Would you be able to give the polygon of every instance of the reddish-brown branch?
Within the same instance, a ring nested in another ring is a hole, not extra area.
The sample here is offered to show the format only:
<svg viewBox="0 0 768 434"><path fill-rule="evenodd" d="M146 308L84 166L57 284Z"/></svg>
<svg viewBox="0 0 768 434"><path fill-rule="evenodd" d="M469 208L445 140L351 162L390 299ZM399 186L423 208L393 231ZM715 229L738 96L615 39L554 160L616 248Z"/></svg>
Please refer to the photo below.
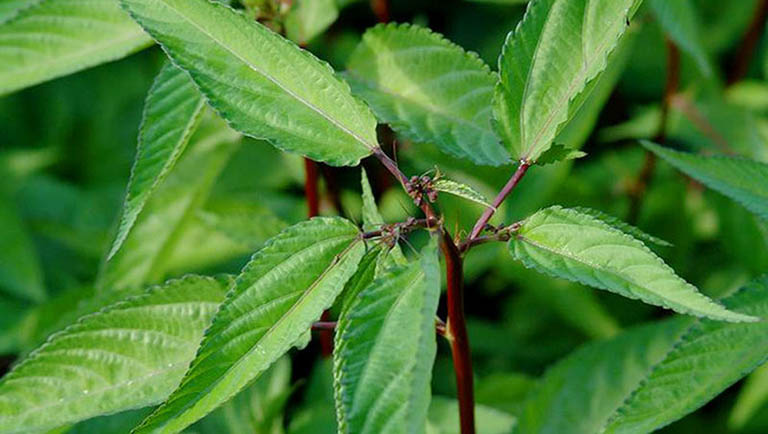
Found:
<svg viewBox="0 0 768 434"><path fill-rule="evenodd" d="M376 16L379 23L387 23L390 19L389 8L389 4L388 0L370 0L371 8Z"/></svg>
<svg viewBox="0 0 768 434"><path fill-rule="evenodd" d="M741 44L737 52L732 70L728 77L727 84L730 85L739 81L746 76L757 45L768 17L768 0L760 0L757 6L751 22L744 36Z"/></svg>

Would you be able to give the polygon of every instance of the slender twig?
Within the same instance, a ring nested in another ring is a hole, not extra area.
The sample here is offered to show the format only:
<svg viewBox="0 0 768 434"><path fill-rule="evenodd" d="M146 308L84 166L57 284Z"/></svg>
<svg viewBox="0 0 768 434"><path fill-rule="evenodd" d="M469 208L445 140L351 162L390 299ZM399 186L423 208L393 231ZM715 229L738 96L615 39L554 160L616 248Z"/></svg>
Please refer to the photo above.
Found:
<svg viewBox="0 0 768 434"><path fill-rule="evenodd" d="M319 321L312 324L311 329L315 331L320 331L327 332L335 330L337 323L336 321Z"/></svg>
<svg viewBox="0 0 768 434"><path fill-rule="evenodd" d="M654 141L661 144L666 141L669 113L672 101L679 86L680 66L680 52L677 46L668 38L666 38L667 58L667 74L664 93L662 98L661 111L658 128ZM629 193L630 199L629 211L627 221L633 224L637 221L647 187L653 175L656 165L656 154L646 150L643 166L638 174L637 178Z"/></svg>
<svg viewBox="0 0 768 434"><path fill-rule="evenodd" d="M318 181L318 174L317 163L308 158L304 158L305 174L304 190L308 208L307 214L309 218L319 215L319 204Z"/></svg>
<svg viewBox="0 0 768 434"><path fill-rule="evenodd" d="M727 84L730 85L740 81L747 73L757 45L768 17L768 0L760 0L757 6L751 22L744 36L736 55L734 65L728 78Z"/></svg>
<svg viewBox="0 0 768 434"><path fill-rule="evenodd" d="M312 324L311 329L313 331L330 332L335 331L338 325L338 321L319 321ZM440 318L436 318L435 323L435 330L438 335L445 337L450 340L450 336L447 332L446 325Z"/></svg>
<svg viewBox="0 0 768 434"><path fill-rule="evenodd" d="M468 238L462 245L470 247L475 239L477 238L484 229L495 212L520 181L527 172L531 164L525 161L521 161L517 169L493 201L491 206L487 207L474 226Z"/></svg>

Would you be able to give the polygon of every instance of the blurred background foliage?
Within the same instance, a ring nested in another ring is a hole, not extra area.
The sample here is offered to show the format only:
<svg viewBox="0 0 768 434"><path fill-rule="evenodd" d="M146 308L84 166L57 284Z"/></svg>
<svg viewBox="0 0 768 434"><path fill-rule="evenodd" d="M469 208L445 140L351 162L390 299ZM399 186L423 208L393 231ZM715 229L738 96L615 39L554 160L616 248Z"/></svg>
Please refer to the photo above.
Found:
<svg viewBox="0 0 768 434"><path fill-rule="evenodd" d="M49 82L0 98L0 352L4 370L55 331L108 302L98 289L104 286L132 291L187 273L235 273L257 247L285 226L306 218L301 157L280 153L266 143L234 137L214 137L216 118L206 118L176 170L165 180L145 210L119 255L105 266L104 256L112 239L131 168L145 95L165 58L155 46L124 59ZM633 325L665 317L668 313L641 303L540 275L511 262L500 245L485 245L467 257L467 306L476 377L476 393L481 412L517 414L525 397L548 366L587 341L610 337ZM588 206L622 218L630 218L633 187L644 163L644 152L635 139L655 136L666 79L667 59L662 21L645 4L621 49L579 114L560 135L564 142L582 146L588 158L533 169L495 221L510 223L545 205ZM768 163L768 37L763 30L743 76L732 79L743 38L755 16L759 0L693 0L694 10L687 25L698 35L701 52L682 51L680 85L671 103L667 142L685 150L743 155ZM678 273L711 296L726 294L768 269L768 226L738 205L699 186L660 161L650 180L635 222L640 228L675 245L655 249ZM523 15L525 0L431 0L296 0L285 19L268 22L340 70L364 31L387 13L392 21L422 24L477 53L494 69L505 36ZM321 358L315 341L307 349L285 358L236 399L188 430L201 433L335 433L330 364ZM663 430L667 433L768 432L768 369L764 367L695 413ZM442 154L434 147L397 140L397 156L406 173L419 174L435 168L491 197L508 178L509 168L475 167ZM359 169L324 169L322 214L342 214L360 222ZM400 221L415 211L413 205L376 162L365 162L379 205L387 221ZM439 204L453 233L468 230L482 207L460 199L441 196ZM99 418L66 429L70 432L123 432L148 412L143 410ZM455 396L449 347L441 343L432 382L435 395ZM432 408L435 428L445 423L452 401L436 401ZM251 0L243 3L254 15L282 14L265 1ZM391 146L396 137L382 129L383 145Z"/></svg>

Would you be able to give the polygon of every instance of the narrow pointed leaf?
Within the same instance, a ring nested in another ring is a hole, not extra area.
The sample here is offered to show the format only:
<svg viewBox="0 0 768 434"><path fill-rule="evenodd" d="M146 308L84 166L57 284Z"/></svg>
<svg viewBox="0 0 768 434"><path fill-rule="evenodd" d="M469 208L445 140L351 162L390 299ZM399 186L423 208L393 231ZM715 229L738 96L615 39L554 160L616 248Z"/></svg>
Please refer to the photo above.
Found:
<svg viewBox="0 0 768 434"><path fill-rule="evenodd" d="M496 77L476 54L467 52L438 34L419 26L390 24L377 26L365 33L362 41L349 59L347 77L356 92L371 105L380 119L389 124L399 133L414 141L434 143L442 150L455 156L469 159L475 163L494 166L509 163L509 157L491 128L491 101Z"/></svg>
<svg viewBox="0 0 768 434"><path fill-rule="evenodd" d="M338 218L317 218L288 228L269 241L263 249L256 253L240 274L206 334L195 359L179 387L166 402L144 421L134 432L141 433L158 432L169 433L178 432L200 419L239 392L309 332L312 322L319 319L324 309L329 307L356 269L365 251L358 229L348 221Z"/></svg>
<svg viewBox="0 0 768 434"><path fill-rule="evenodd" d="M573 210L596 218L617 229L645 243L655 244L659 246L670 247L673 245L666 241L648 234L635 226L629 224L614 216L595 209L583 207L574 207Z"/></svg>
<svg viewBox="0 0 768 434"><path fill-rule="evenodd" d="M433 181L432 186L435 190L446 193L458 196L488 207L493 207L484 196L468 185L444 178Z"/></svg>
<svg viewBox="0 0 768 434"><path fill-rule="evenodd" d="M511 151L512 158L535 161L550 147L558 132L574 113L574 109L583 98L578 98L594 78L606 68L609 56L626 30L628 21L640 2L636 0L533 0L529 4L524 18L508 36L499 60L500 82L496 88L493 105L496 130Z"/></svg>
<svg viewBox="0 0 768 434"><path fill-rule="evenodd" d="M117 0L42 0L28 3L28 7L22 7L4 22L0 22L0 74L0 95L8 93L93 66L124 57L151 44L151 39L120 7Z"/></svg>
<svg viewBox="0 0 768 434"><path fill-rule="evenodd" d="M334 355L334 370L339 433L422 433L425 429L430 398L431 371L436 352L436 339L434 320L440 293L439 263L437 259L436 243L433 239L422 253L421 259L408 265L392 269L358 293L340 316Z"/></svg>
<svg viewBox="0 0 768 434"><path fill-rule="evenodd" d="M697 409L763 363L768 359L768 298L768 275L751 283L722 302L732 310L761 318L762 322L733 324L718 321L702 320L690 329L675 346L662 362L656 365L644 381L621 407L605 430L606 433L642 433L654 431Z"/></svg>
<svg viewBox="0 0 768 434"><path fill-rule="evenodd" d="M714 190L736 201L763 219L768 219L768 168L767 164L743 158L720 157L722 156L708 157L671 150L643 140L643 146L656 154L681 171Z"/></svg>
<svg viewBox="0 0 768 434"><path fill-rule="evenodd" d="M697 17L697 10L693 3L689 0L649 0L649 5L664 32L677 46L694 59L701 72L707 76L712 75L712 68L701 37L701 31Z"/></svg>
<svg viewBox="0 0 768 434"><path fill-rule="evenodd" d="M553 164L558 162L571 160L585 157L587 154L584 152L576 149L572 149L562 144L554 144L537 159L536 164L541 165Z"/></svg>
<svg viewBox="0 0 768 434"><path fill-rule="evenodd" d="M140 129L137 153L132 171L124 206L116 238L108 255L109 260L121 246L147 201L157 186L173 168L186 147L192 134L197 126L205 105L204 100L185 71L168 63L160 72L153 85L146 100L142 123Z"/></svg>
<svg viewBox="0 0 768 434"><path fill-rule="evenodd" d="M339 80L329 66L254 20L225 5L204 0L120 0L125 8L163 47L176 64L187 71L210 103L236 130L253 137L266 139L279 148L299 153L313 159L335 165L356 165L361 158L368 156L377 145L375 119L369 109L350 94L348 85Z"/></svg>
<svg viewBox="0 0 768 434"><path fill-rule="evenodd" d="M756 321L755 317L731 311L700 293L695 287L676 275L674 271L641 242L600 220L589 215L556 206L539 211L522 222L509 244L511 253L526 266L556 277L563 278L663 307L682 313L728 321Z"/></svg>
<svg viewBox="0 0 768 434"><path fill-rule="evenodd" d="M158 404L178 385L192 359L206 328L224 297L229 281L202 277L186 277L149 290L144 294L114 304L96 313L84 316L75 324L52 336L47 343L32 353L0 381L0 432L11 433L44 430L96 416Z"/></svg>
<svg viewBox="0 0 768 434"><path fill-rule="evenodd" d="M385 223L378 209L365 169L361 169L361 176L362 199L363 203L362 210L363 228L366 230L373 230L380 229ZM387 268L392 265L397 264L404 265L406 261L399 244L395 244L389 251L380 257L381 265L381 269Z"/></svg>

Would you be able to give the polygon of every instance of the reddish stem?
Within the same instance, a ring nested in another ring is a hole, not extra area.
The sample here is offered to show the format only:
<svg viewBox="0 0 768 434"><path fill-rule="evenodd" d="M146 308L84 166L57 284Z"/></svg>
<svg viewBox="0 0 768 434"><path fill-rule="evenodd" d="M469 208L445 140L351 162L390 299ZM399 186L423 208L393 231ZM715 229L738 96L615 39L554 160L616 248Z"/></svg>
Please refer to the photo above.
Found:
<svg viewBox="0 0 768 434"><path fill-rule="evenodd" d="M522 160L517 169L507 183L499 193L494 200L491 207L487 207L474 226L469 236L463 245L470 246L483 230L498 208L518 184L523 177L527 172L531 164Z"/></svg>
<svg viewBox="0 0 768 434"><path fill-rule="evenodd" d="M762 33L762 30L768 17L768 0L760 0L757 6L752 20L746 32L736 55L734 66L728 78L727 84L730 85L740 81L747 73L756 47Z"/></svg>
<svg viewBox="0 0 768 434"><path fill-rule="evenodd" d="M389 22L390 17L388 0L371 0L370 3L373 11L377 18L378 22L383 23Z"/></svg>

